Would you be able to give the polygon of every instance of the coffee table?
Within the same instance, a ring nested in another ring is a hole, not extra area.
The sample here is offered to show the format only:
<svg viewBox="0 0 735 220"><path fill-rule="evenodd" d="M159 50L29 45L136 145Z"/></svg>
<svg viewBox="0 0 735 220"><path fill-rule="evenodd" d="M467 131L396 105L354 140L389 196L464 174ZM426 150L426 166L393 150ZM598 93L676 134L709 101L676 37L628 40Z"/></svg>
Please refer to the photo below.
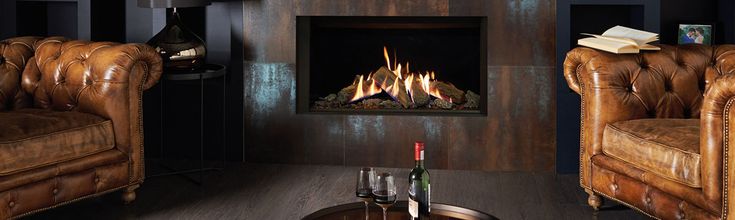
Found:
<svg viewBox="0 0 735 220"><path fill-rule="evenodd" d="M356 202L325 208L317 211L304 217L302 220L329 220L333 219L337 220L352 219L358 220L365 219L364 215L365 209L363 202ZM466 208L450 205L438 203L431 203L431 219L442 220L497 220L498 218L482 212ZM409 219L409 215L407 209L408 205L406 200L398 201L388 209L388 214L387 219ZM370 219L378 220L382 219L382 209L372 202L369 207L369 215Z"/></svg>

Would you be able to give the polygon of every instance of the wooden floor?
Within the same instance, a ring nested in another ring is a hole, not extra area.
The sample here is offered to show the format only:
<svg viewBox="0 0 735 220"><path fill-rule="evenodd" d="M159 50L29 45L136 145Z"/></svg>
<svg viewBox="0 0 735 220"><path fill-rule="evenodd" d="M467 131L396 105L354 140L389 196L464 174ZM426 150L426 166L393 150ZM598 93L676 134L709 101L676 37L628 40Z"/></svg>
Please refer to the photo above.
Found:
<svg viewBox="0 0 735 220"><path fill-rule="evenodd" d="M149 178L138 191L138 198L132 205L122 205L119 192L83 201L30 216L26 219L259 219L299 219L319 209L345 203L359 201L353 196L357 167L295 165L259 164L230 164L225 171L207 173L203 186L198 186L183 178L176 176ZM648 219L644 215L608 200L604 210L595 215L586 204L586 195L579 186L577 176L532 173L430 170L433 202L452 204L483 211L502 219ZM399 200L405 200L409 169L378 168L379 172L388 171L396 175L399 192Z"/></svg>

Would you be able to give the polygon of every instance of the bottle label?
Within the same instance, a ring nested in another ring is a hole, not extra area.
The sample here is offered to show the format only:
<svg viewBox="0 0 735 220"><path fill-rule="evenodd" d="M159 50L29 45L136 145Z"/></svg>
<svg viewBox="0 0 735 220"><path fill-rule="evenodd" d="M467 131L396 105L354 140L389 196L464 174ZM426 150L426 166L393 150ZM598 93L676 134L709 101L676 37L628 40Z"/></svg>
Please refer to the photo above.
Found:
<svg viewBox="0 0 735 220"><path fill-rule="evenodd" d="M413 199L409 198L408 203L408 207L409 213L413 218L417 218L419 217L418 212L419 207L418 202Z"/></svg>
<svg viewBox="0 0 735 220"><path fill-rule="evenodd" d="M408 198L409 196L408 203L408 209L409 213L412 217L417 218L419 217L418 213L419 207L418 203L416 200L417 197L416 192L417 192L416 181L411 181L409 184L409 193Z"/></svg>

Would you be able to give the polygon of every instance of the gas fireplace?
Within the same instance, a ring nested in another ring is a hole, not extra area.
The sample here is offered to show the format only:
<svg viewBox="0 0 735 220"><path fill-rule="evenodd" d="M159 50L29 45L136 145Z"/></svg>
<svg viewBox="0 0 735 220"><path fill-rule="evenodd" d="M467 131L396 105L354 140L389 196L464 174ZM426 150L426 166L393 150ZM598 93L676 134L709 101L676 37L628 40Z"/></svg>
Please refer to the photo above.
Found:
<svg viewBox="0 0 735 220"><path fill-rule="evenodd" d="M486 79L486 17L361 17L339 16L298 16L297 21L297 108L299 113L316 112L351 113L430 113L486 114L487 98Z"/></svg>

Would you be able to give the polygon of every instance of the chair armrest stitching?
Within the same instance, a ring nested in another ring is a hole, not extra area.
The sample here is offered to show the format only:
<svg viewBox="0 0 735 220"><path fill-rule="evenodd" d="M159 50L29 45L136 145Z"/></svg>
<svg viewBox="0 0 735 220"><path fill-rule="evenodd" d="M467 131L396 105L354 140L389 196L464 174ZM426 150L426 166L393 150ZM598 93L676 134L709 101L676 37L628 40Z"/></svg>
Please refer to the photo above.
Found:
<svg viewBox="0 0 735 220"><path fill-rule="evenodd" d="M728 174L729 162L729 123L730 109L732 106L735 97L731 97L728 101L725 106L724 122L723 149L723 159L724 157L722 174L723 176L722 199L722 216L725 220L728 215L728 182L729 178Z"/></svg>

